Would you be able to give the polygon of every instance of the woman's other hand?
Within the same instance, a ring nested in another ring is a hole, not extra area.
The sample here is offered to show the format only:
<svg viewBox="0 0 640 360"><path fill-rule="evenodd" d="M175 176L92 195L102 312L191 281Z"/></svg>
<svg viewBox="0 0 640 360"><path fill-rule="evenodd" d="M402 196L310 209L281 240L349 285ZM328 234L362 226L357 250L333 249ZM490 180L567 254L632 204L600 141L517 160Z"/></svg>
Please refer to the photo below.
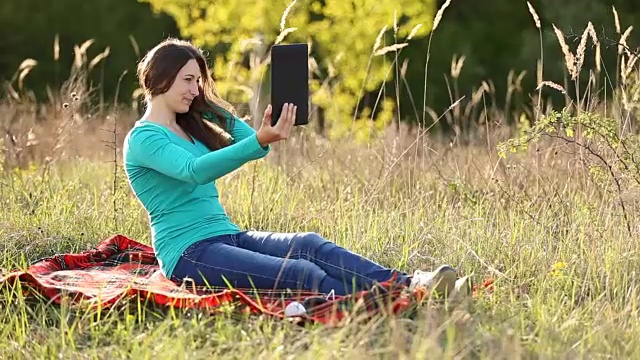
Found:
<svg viewBox="0 0 640 360"><path fill-rule="evenodd" d="M264 147L274 142L286 139L288 138L295 122L297 108L298 107L292 104L286 103L283 106L282 113L275 126L272 126L272 106L268 105L265 111L260 129L257 132L257 138L260 145Z"/></svg>

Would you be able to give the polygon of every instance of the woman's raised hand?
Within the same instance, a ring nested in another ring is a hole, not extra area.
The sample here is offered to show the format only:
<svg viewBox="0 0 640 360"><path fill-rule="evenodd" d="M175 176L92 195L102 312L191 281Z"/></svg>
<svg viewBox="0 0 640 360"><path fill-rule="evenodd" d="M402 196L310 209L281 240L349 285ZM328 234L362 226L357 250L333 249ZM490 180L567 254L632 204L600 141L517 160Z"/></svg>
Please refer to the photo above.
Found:
<svg viewBox="0 0 640 360"><path fill-rule="evenodd" d="M272 106L268 105L264 114L261 126L257 132L258 141L262 147L277 141L283 140L288 138L295 122L297 108L294 104L284 103L281 115L276 124L272 127Z"/></svg>

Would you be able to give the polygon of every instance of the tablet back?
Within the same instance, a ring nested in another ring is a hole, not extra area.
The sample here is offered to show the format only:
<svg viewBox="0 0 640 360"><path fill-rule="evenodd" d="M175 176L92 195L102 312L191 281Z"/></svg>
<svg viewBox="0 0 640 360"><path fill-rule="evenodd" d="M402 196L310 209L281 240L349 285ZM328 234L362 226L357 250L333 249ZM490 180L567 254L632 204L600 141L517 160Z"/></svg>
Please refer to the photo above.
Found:
<svg viewBox="0 0 640 360"><path fill-rule="evenodd" d="M297 111L295 125L303 125L308 124L309 93L308 78L308 45L305 43L297 44L281 44L273 46L271 52L271 93L272 115L272 123L274 126L281 114L282 108L285 103L292 103L297 106Z"/></svg>

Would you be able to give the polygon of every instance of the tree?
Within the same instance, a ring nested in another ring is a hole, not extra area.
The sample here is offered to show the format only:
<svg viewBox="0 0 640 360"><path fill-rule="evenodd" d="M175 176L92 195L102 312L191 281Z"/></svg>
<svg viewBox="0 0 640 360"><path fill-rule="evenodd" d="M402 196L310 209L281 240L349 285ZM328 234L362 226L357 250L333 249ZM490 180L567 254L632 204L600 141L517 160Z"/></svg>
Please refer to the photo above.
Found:
<svg viewBox="0 0 640 360"><path fill-rule="evenodd" d="M152 14L149 5L133 0L94 0L90 1L68 0L43 1L39 0L1 0L0 8L0 86L5 81L10 81L23 60L28 58L36 60L37 64L24 80L25 88L33 91L39 100L46 100L48 86L54 93L69 76L74 60L74 46L79 46L89 40L94 40L84 54L90 61L107 49L108 56L101 61L90 75L90 80L95 88L99 87L106 100L111 100L117 90L120 76L124 71L128 71L119 87L120 101L130 102L132 92L138 86L135 76L136 62L138 58L137 49L144 50L168 35L179 36L178 30L173 19L165 14Z"/></svg>
<svg viewBox="0 0 640 360"><path fill-rule="evenodd" d="M323 125L325 117L330 127L329 135L337 138L353 131L362 139L372 135L372 131L386 126L393 117L395 100L390 96L378 98L377 92L383 84L394 77L393 55L411 40L423 37L430 32L435 11L435 0L296 0L288 1L242 0L139 0L151 3L153 10L165 12L173 16L184 37L188 37L196 44L214 53L213 75L222 94L232 103L249 103L253 118L259 117L266 104L261 99L268 95L268 74L269 50L272 45L282 42L308 42L311 48L310 61L311 76L310 85L312 101L312 114L316 114L318 123ZM370 92L376 94L366 105L361 102L363 95Z"/></svg>

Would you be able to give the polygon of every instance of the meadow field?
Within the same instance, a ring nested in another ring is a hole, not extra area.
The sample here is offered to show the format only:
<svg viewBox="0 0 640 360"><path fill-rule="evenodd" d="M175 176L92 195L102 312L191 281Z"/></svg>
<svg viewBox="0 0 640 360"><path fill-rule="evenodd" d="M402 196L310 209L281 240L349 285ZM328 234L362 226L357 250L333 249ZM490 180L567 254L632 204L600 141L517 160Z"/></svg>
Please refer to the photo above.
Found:
<svg viewBox="0 0 640 360"><path fill-rule="evenodd" d="M429 270L445 262L456 267L461 275L474 273L476 280L494 279L495 291L455 307L424 306L414 318L384 316L366 321L355 319L336 329L318 325L303 327L264 317L244 318L232 313L209 316L195 311L172 311L128 305L117 306L100 316L84 308L25 297L13 286L0 289L0 353L2 358L115 359L193 359L200 358L291 359L380 358L397 359L634 358L640 351L640 288L638 282L640 199L639 145L635 131L638 100L636 52L620 49L621 72L612 68L608 84L591 83L588 89L565 90L567 84L541 83L545 91L561 91L568 99L563 111L555 113L534 98L528 120L510 126L505 120L511 116L492 104L489 86L441 116L443 121L459 125L467 122L471 113L481 119L459 137L429 134L428 129L391 126L368 144L328 140L307 129L296 129L291 139L275 146L267 158L249 164L217 182L223 204L239 227L276 231L315 231L344 247L403 271ZM35 103L25 95L8 96L0 104L0 122L3 132L0 184L0 268L5 272L23 267L37 259L54 254L82 251L117 233L145 243L151 242L146 215L128 187L121 163L121 142L138 114L126 106L99 108L85 100L80 80L72 79L48 104ZM560 44L567 57L568 84L585 50ZM608 87L610 100L598 91Z"/></svg>

